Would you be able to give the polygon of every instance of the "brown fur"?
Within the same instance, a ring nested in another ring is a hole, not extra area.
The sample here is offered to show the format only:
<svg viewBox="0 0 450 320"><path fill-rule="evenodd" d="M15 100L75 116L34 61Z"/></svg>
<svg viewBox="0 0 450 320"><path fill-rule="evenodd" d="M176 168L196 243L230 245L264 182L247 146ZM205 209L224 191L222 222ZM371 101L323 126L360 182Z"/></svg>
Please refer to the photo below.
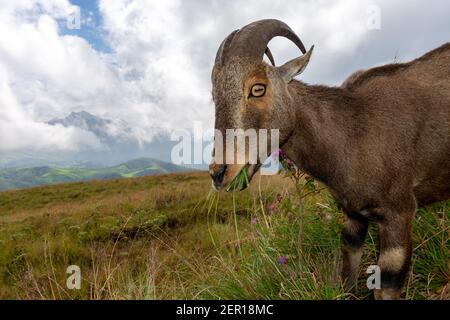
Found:
<svg viewBox="0 0 450 320"><path fill-rule="evenodd" d="M343 280L348 287L352 287L356 282L357 263L367 230L368 222L373 221L379 225L379 252L402 252L396 256L395 269L382 266L382 289L376 292L376 298L400 297L401 289L409 270L411 257L411 221L417 207L450 198L450 44L446 44L409 63L388 65L358 72L349 77L340 87L311 86L295 80L285 84L281 81L277 69L258 61L248 61L237 57L224 65L216 66L213 72L213 95L216 107L216 128L280 128L280 147L301 169L326 184L343 208L347 221L342 232L343 244ZM246 99L249 83L254 83L248 75L253 74L258 69L258 81L265 81L271 94L259 100L256 108ZM224 184L228 183L232 177L224 179Z"/></svg>

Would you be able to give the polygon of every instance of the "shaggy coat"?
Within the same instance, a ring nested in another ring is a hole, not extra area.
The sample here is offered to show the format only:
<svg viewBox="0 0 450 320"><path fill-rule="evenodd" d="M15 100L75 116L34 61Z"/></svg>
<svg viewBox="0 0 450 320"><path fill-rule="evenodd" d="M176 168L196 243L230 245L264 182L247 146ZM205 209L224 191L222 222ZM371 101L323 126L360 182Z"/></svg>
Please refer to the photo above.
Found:
<svg viewBox="0 0 450 320"><path fill-rule="evenodd" d="M215 128L222 131L228 128L278 128L280 132L280 146L287 155L303 171L325 184L343 208L345 221L342 232L343 254L342 280L349 289L355 285L364 241L369 222L377 223L379 231L379 255L378 264L381 269L381 289L374 291L377 299L399 299L411 263L411 223L417 207L450 198L450 44L446 44L409 63L392 64L354 73L339 87L329 87L308 85L292 78L305 69L312 51L279 67L270 66L255 56L229 53L224 55L224 44L238 42L237 48L242 48L240 33L252 39L248 34L258 33L258 28L268 25L269 29L281 26L286 34L287 26L278 20L263 20L250 25L229 36L222 45L212 74L213 94L216 110ZM213 161L210 171L215 187L219 189L229 183L243 167L230 163L219 165ZM252 94L254 86L265 88L263 94L256 97ZM250 177L257 171L257 167L251 167Z"/></svg>

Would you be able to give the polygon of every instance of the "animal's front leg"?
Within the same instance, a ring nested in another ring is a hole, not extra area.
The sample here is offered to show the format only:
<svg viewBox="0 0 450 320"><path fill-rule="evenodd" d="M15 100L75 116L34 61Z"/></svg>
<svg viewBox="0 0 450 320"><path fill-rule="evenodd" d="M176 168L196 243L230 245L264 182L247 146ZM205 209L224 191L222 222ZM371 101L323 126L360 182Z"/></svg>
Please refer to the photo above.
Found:
<svg viewBox="0 0 450 320"><path fill-rule="evenodd" d="M411 262L412 249L411 238L411 224L413 213L406 213L388 217L379 223L379 240L380 252L378 261L378 265L381 270L381 289L375 289L375 299L382 300L400 299L403 285L408 274Z"/></svg>
<svg viewBox="0 0 450 320"><path fill-rule="evenodd" d="M343 257L342 274L342 279L345 289L349 291L355 288L358 276L358 271L363 249L364 240L367 233L368 225L368 220L362 216L349 217L349 215L345 214L344 226L342 232L342 253Z"/></svg>

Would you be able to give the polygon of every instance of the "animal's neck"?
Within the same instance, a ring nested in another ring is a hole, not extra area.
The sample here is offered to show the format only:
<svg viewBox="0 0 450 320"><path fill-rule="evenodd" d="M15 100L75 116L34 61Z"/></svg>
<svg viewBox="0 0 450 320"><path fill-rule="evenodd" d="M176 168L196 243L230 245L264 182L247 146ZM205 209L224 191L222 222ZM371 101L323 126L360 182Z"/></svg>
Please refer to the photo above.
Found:
<svg viewBox="0 0 450 320"><path fill-rule="evenodd" d="M345 156L345 150L351 149L351 133L354 122L354 98L342 89L319 86L309 86L299 82L291 82L290 87L292 99L292 106L296 111L294 129L290 138L282 147L283 151L304 171L328 185L336 176L339 162L343 160L338 158Z"/></svg>

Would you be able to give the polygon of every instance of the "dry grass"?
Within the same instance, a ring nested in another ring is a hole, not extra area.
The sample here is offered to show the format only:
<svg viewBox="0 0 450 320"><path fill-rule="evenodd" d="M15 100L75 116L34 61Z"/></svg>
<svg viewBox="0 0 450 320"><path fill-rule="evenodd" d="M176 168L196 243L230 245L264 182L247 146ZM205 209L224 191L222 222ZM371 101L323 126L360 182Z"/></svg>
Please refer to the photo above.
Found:
<svg viewBox="0 0 450 320"><path fill-rule="evenodd" d="M128 179L67 184L0 193L0 299L155 299L251 298L262 299L342 299L352 297L341 289L337 274L337 265L340 258L339 241L339 230L342 218L333 200L326 191L313 192L299 202L297 191L289 181L281 176L267 177L255 177L251 187L243 192L218 195L210 192L210 182L206 173L188 173ZM448 298L449 276L450 203L444 203L422 210L416 219L415 230L415 268L407 287L407 298ZM81 267L82 282L80 290L69 290L66 286L66 267L73 264ZM374 231L370 232L364 266L374 263ZM370 296L361 281L361 291L356 298L366 298Z"/></svg>

